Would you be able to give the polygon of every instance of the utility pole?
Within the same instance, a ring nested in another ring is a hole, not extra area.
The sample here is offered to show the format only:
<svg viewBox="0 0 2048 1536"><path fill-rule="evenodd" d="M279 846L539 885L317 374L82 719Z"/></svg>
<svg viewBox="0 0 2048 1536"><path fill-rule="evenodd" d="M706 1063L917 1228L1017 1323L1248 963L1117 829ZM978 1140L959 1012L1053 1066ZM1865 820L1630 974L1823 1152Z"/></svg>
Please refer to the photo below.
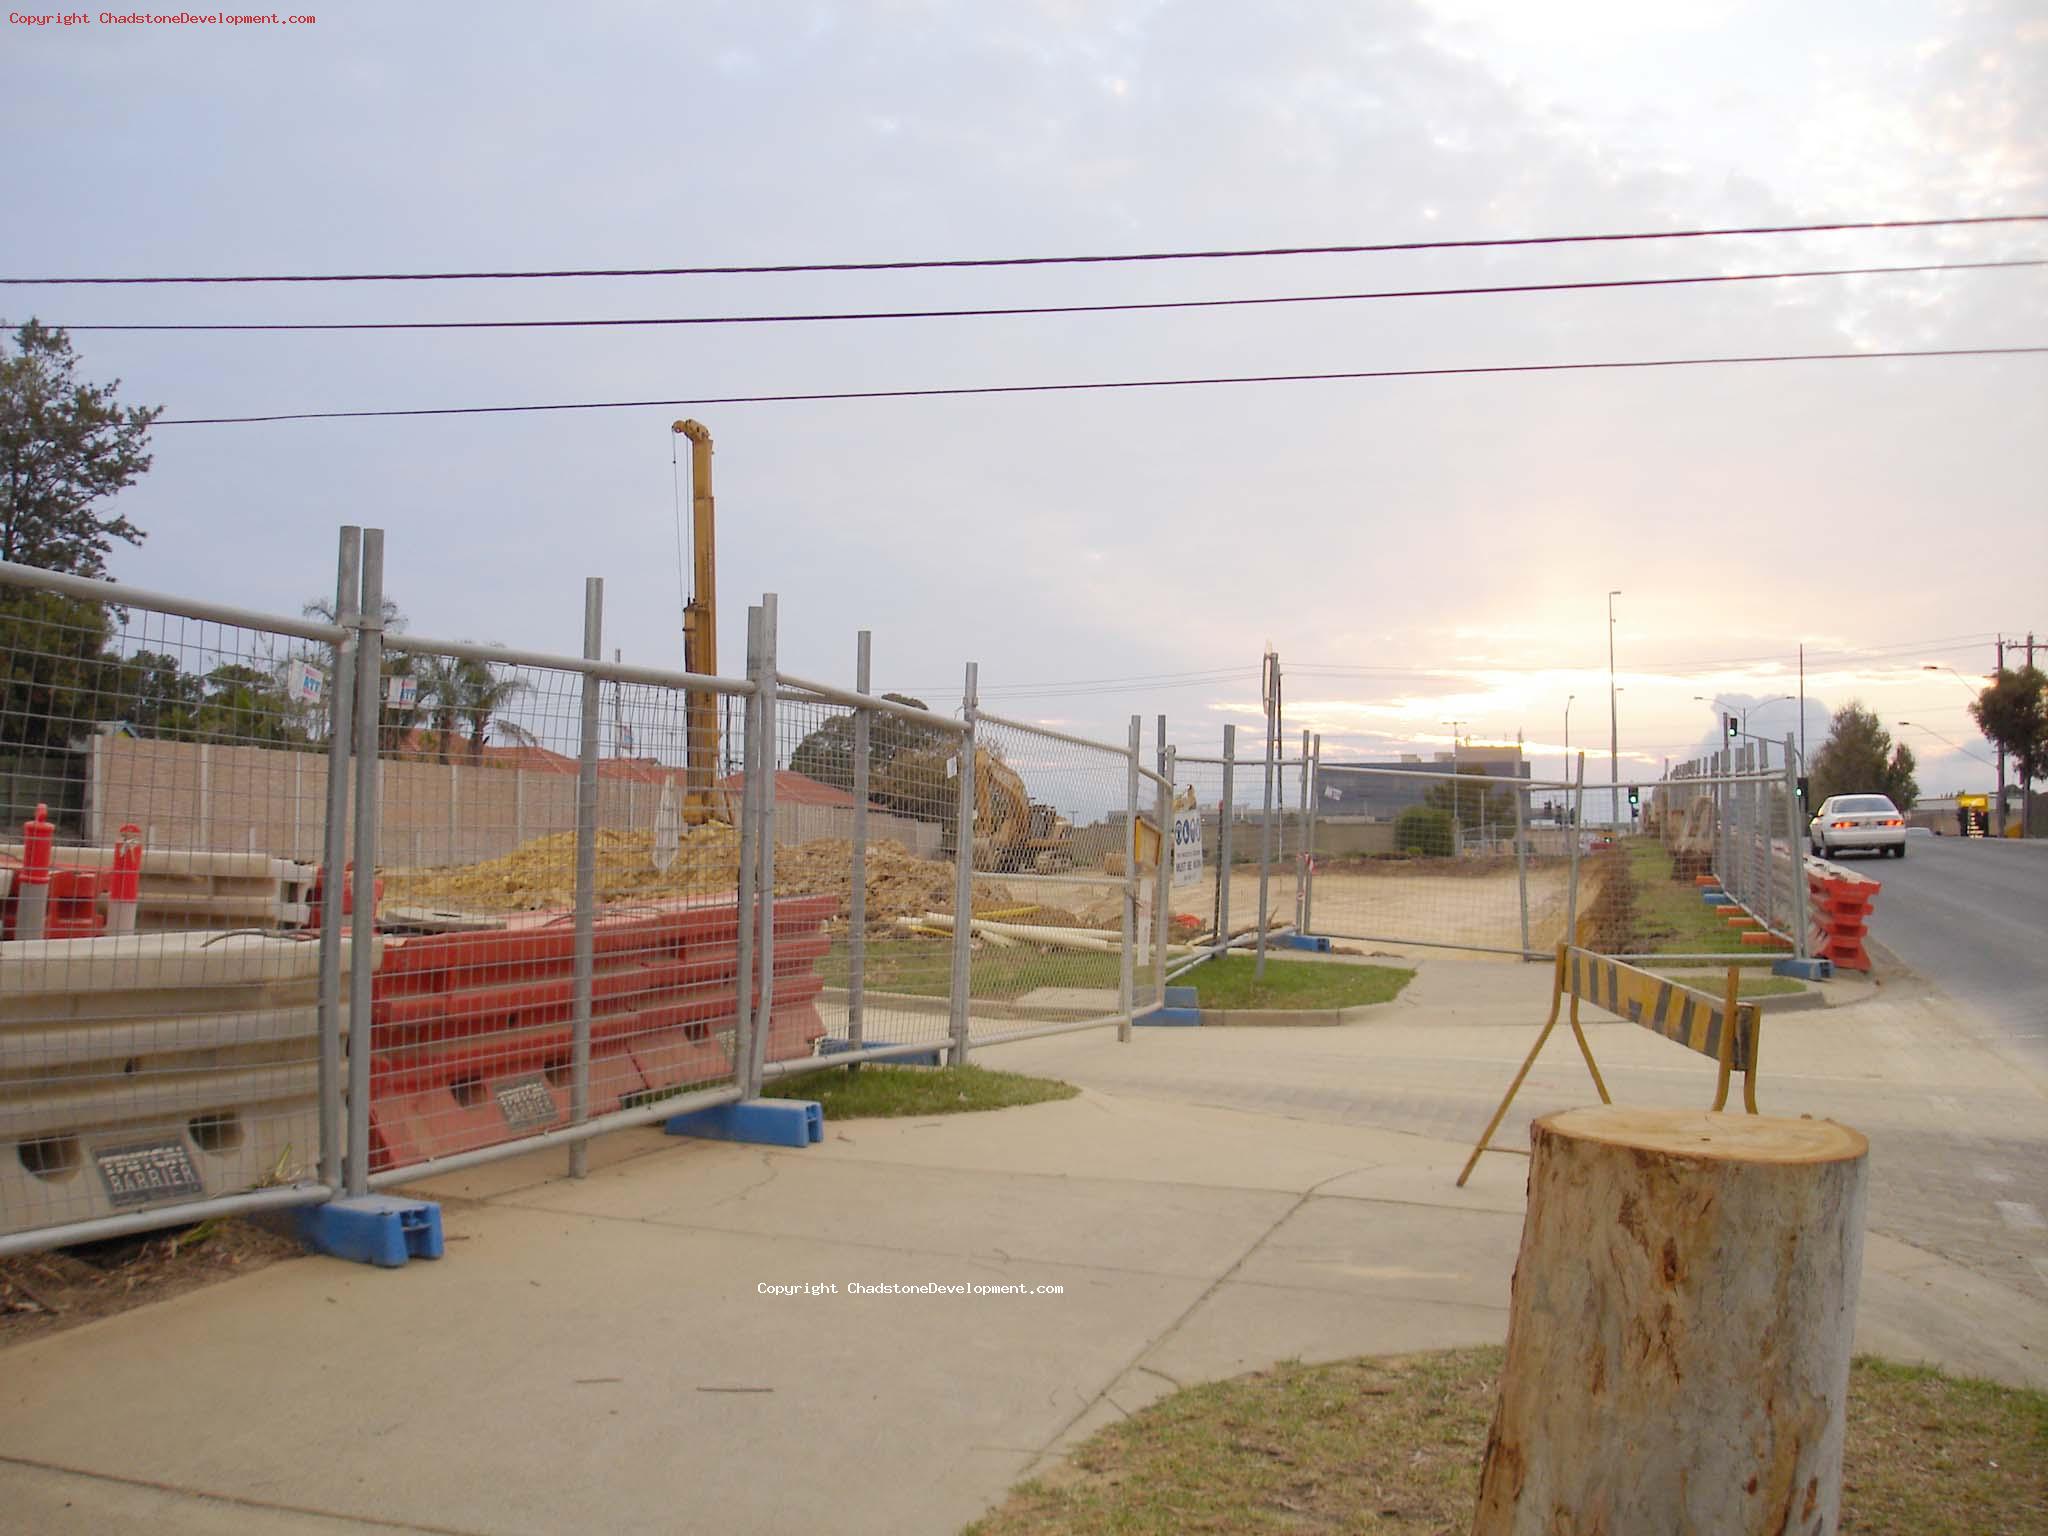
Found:
<svg viewBox="0 0 2048 1536"><path fill-rule="evenodd" d="M1800 772L1804 773L1807 760L1806 749L1806 712L1804 686L1803 642L1799 647L1799 748Z"/></svg>
<svg viewBox="0 0 2048 1536"><path fill-rule="evenodd" d="M1994 799L1992 815L1992 836L2000 838L2004 836L2005 795L2006 787L2006 754L2003 746L1999 744L1996 755L1996 794ZM2001 634L1996 641L1996 666L1993 679L1994 685L2005 671L2005 643Z"/></svg>
<svg viewBox="0 0 2048 1536"><path fill-rule="evenodd" d="M2023 839L2031 836L2031 792L2030 781L2023 769L2021 776L2021 834ZM2035 636L2030 630L2026 640L2026 666L2031 671L2034 666Z"/></svg>
<svg viewBox="0 0 2048 1536"><path fill-rule="evenodd" d="M1615 664L1613 598L1621 594L1620 589L1612 589L1607 595L1608 601L1610 672L1610 823L1618 826L1618 715Z"/></svg>

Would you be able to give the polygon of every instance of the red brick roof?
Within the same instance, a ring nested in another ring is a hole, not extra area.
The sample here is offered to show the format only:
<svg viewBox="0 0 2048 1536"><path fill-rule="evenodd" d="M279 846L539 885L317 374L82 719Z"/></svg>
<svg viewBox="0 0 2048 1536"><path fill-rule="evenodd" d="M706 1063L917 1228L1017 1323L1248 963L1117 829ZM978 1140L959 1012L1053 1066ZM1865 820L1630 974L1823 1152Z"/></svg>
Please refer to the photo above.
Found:
<svg viewBox="0 0 2048 1536"><path fill-rule="evenodd" d="M778 802L834 807L851 808L856 804L854 797L845 791L791 770L778 770L774 777L774 792ZM745 773L735 773L720 781L720 786L737 794L744 789ZM882 810L871 802L870 810Z"/></svg>

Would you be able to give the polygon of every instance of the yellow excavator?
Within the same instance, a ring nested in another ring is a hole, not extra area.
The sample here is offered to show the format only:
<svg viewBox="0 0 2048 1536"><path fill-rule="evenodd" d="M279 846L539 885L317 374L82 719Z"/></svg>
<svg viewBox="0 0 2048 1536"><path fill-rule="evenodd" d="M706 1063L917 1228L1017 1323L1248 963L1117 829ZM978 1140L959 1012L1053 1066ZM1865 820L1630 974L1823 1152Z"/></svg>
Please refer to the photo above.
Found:
<svg viewBox="0 0 2048 1536"><path fill-rule="evenodd" d="M1064 873L1075 867L1070 847L1072 825L1050 805L1032 801L1021 776L986 748L976 748L974 760L975 809L973 858L976 869L998 872Z"/></svg>

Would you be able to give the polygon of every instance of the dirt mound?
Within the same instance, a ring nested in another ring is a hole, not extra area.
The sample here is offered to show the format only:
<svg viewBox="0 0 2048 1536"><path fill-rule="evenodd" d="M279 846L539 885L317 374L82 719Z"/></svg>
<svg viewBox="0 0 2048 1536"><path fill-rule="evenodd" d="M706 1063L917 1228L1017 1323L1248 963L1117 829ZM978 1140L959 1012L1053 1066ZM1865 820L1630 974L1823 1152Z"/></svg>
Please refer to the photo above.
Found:
<svg viewBox="0 0 2048 1536"><path fill-rule="evenodd" d="M576 835L572 830L532 840L500 858L470 865L390 873L384 877L386 903L483 912L523 911L572 905L575 892ZM732 889L738 866L738 834L732 827L713 823L685 830L678 855L666 873L654 868L652 831L600 830L597 835L596 889L599 902L684 896Z"/></svg>
<svg viewBox="0 0 2048 1536"><path fill-rule="evenodd" d="M567 831L533 840L501 858L473 865L389 873L385 877L386 904L493 913L572 906L575 892L575 834ZM727 825L710 824L686 830L676 859L665 873L654 868L652 832L600 830L597 841L596 892L601 903L682 897L731 891L737 882L738 834ZM869 845L866 861L867 915L871 927L930 912L953 911L955 869L950 862L921 858L898 842L884 840ZM847 839L823 838L776 848L775 888L778 895L832 895L844 920L850 906L852 845ZM1018 898L998 881L975 880L972 909L983 916L998 912L1015 921L1065 926L1076 923L1071 913Z"/></svg>

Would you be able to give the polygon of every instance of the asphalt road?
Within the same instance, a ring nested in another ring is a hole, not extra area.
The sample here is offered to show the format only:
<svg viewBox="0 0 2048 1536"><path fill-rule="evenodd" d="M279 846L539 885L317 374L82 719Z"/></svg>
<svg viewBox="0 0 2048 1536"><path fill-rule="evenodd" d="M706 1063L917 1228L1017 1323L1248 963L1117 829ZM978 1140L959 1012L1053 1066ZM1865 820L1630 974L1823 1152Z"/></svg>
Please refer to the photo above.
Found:
<svg viewBox="0 0 2048 1536"><path fill-rule="evenodd" d="M1985 1042L2028 1070L2048 1080L2048 840L1968 840L1952 837L1913 837L1904 861L1857 855L1840 862L1883 882L1873 909L1870 937L1910 970L1967 1008Z"/></svg>

